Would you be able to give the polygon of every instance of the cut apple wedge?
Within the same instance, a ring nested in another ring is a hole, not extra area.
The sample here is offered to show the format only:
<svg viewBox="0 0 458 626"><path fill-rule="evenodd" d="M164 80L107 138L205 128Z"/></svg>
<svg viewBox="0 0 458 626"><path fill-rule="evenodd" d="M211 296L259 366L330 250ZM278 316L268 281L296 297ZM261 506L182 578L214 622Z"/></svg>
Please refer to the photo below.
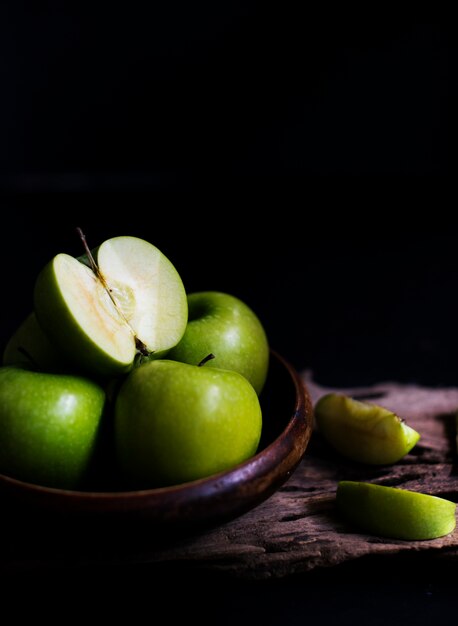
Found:
<svg viewBox="0 0 458 626"><path fill-rule="evenodd" d="M397 415L384 407L368 402L363 402L342 394L330 393L320 398L315 406L315 418L319 430L328 443L344 456L354 461L367 464L377 465L396 463L408 453L416 444L420 438L420 434L408 425Z"/></svg>
<svg viewBox="0 0 458 626"><path fill-rule="evenodd" d="M161 355L178 343L184 333L187 322L187 298L181 278L170 260L155 246L139 238L126 236L108 239L93 252L92 268L68 254L57 254L38 275L34 291L34 308L39 323L51 342L83 369L98 375L109 376L126 373L132 368L136 354Z"/></svg>
<svg viewBox="0 0 458 626"><path fill-rule="evenodd" d="M456 525L456 504L446 499L431 495L398 488L354 481L339 481L336 497L336 502L339 513L349 522L359 529L380 536L406 540L421 540L432 539L446 535L452 532Z"/></svg>

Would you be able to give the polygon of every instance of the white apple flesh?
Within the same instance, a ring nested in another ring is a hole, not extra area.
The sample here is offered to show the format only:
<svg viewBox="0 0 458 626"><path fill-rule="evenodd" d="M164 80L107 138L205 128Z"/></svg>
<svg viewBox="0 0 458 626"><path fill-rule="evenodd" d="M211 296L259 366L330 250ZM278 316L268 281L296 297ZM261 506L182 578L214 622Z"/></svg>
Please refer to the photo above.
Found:
<svg viewBox="0 0 458 626"><path fill-rule="evenodd" d="M162 354L177 343L185 331L187 320L187 301L184 286L176 269L164 254L149 242L133 237L116 237L103 242L96 251L97 272L91 269L70 255L60 253L52 259L37 278L34 294L34 303L36 316L45 333L55 345L83 368L93 374L111 376L125 373L131 370L139 344L147 354Z"/></svg>

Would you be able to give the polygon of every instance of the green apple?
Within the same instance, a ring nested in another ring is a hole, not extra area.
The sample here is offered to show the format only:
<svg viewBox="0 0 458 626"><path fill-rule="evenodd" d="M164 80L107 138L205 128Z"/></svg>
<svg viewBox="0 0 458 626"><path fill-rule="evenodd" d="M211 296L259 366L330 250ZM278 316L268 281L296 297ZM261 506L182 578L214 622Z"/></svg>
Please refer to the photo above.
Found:
<svg viewBox="0 0 458 626"><path fill-rule="evenodd" d="M256 451L259 444L262 427L262 415L258 396L250 383L240 374L234 371L187 364L169 360L158 360L144 363L130 373L122 384L115 403L115 445L121 471L134 485L144 487L178 484L211 475L230 468L251 457Z"/></svg>
<svg viewBox="0 0 458 626"><path fill-rule="evenodd" d="M266 380L269 361L269 346L265 331L258 317L249 306L236 297L226 293L210 291L192 293L188 295L189 318L184 335L179 343L168 354L166 358L196 365L210 352L216 357L207 363L207 367L214 367L235 370L247 378L259 395Z"/></svg>
<svg viewBox="0 0 458 626"><path fill-rule="evenodd" d="M80 485L91 463L96 446L96 442L105 402L105 394L101 387L90 380L78 376L42 373L19 367L7 366L0 368L0 472L15 478L42 485L72 489Z"/></svg>
<svg viewBox="0 0 458 626"><path fill-rule="evenodd" d="M341 481L338 485L336 500L337 507L341 515L348 521L360 529L369 533L385 537L408 540L417 540L432 539L449 534L454 530L456 523L456 503L439 497L407 490L368 483L349 481Z"/></svg>
<svg viewBox="0 0 458 626"><path fill-rule="evenodd" d="M59 372L65 369L65 360L62 355L49 340L38 323L35 314L31 313L27 317L20 325L10 338L5 347L3 354L3 365L23 365L37 367L40 371L55 372Z"/></svg>
<svg viewBox="0 0 458 626"><path fill-rule="evenodd" d="M397 462L413 448L420 438L420 434L410 427L394 413L385 408L372 403L359 401L342 394L330 393L320 398L315 406L315 417L318 428L324 437L339 453L348 458L355 461L368 464L392 464Z"/></svg>
<svg viewBox="0 0 458 626"><path fill-rule="evenodd" d="M40 272L34 288L34 307L38 322L51 342L70 359L85 371L93 375L114 376L127 373L132 367L137 353L160 355L175 345L182 338L187 322L187 301L183 283L176 269L164 254L153 245L139 238L126 236L108 239L95 250L91 268L79 260L67 254L58 254Z"/></svg>

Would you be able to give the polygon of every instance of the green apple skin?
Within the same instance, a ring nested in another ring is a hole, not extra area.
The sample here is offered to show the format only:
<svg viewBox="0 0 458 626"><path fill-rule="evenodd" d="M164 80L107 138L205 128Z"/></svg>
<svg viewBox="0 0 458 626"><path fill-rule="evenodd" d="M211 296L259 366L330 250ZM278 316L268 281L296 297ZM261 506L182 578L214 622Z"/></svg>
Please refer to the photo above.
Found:
<svg viewBox="0 0 458 626"><path fill-rule="evenodd" d="M423 540L432 539L447 535L453 531L456 525L456 503L439 497L407 490L368 483L349 481L341 481L338 485L336 497L337 509L345 519L359 529L375 535L402 540Z"/></svg>
<svg viewBox="0 0 458 626"><path fill-rule="evenodd" d="M213 291L206 291L188 294L188 323L181 341L167 353L167 358L190 364L197 365L209 354L213 354L215 358L206 363L204 367L211 367L234 370L246 377L254 387L258 394L262 391L267 375L269 362L269 344L263 325L250 307L236 297L226 293Z"/></svg>
<svg viewBox="0 0 458 626"><path fill-rule="evenodd" d="M156 360L142 365L130 373L122 385L115 403L115 448L122 474L127 477L130 483L140 487L153 487L179 484L208 476L233 467L254 455L259 445L262 427L262 415L258 396L247 379L235 371L196 366L168 360Z"/></svg>
<svg viewBox="0 0 458 626"><path fill-rule="evenodd" d="M377 465L392 464L398 462L402 458L413 448L420 438L420 434L409 426L394 413L383 407L371 403L359 401L342 394L330 393L320 398L315 406L315 418L319 430L329 444L341 454L354 461L366 464Z"/></svg>
<svg viewBox="0 0 458 626"><path fill-rule="evenodd" d="M36 367L45 372L63 373L64 371L68 371L70 367L65 358L55 347L49 340L39 325L34 313L30 313L13 334L10 338L5 347L3 354L3 365L20 365Z"/></svg>
<svg viewBox="0 0 458 626"><path fill-rule="evenodd" d="M92 460L105 403L105 394L101 387L90 380L78 376L42 373L18 367L0 367L0 472L11 477L46 486L73 489L81 484Z"/></svg>

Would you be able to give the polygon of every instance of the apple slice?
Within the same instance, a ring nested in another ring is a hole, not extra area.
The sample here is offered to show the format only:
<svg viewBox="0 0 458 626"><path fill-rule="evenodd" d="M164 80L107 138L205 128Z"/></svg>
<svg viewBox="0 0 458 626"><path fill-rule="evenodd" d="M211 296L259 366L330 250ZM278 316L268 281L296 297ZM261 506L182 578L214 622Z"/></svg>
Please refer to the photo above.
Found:
<svg viewBox="0 0 458 626"><path fill-rule="evenodd" d="M361 530L377 535L392 538L408 540L419 540L432 539L446 535L452 532L456 525L456 504L443 498L407 490L368 483L349 481L341 481L338 485L336 499L337 508L342 516Z"/></svg>
<svg viewBox="0 0 458 626"><path fill-rule="evenodd" d="M396 463L411 450L420 438L420 434L409 426L393 412L376 404L359 401L342 394L330 393L320 398L315 406L315 418L319 430L327 441L342 455L355 461L372 465Z"/></svg>
<svg viewBox="0 0 458 626"><path fill-rule="evenodd" d="M108 376L126 373L131 369L137 353L160 356L177 343L185 332L187 320L187 298L181 278L175 268L165 255L153 245L139 238L125 236L108 239L95 250L94 257L89 253L92 268L68 254L57 254L40 273L35 284L34 297L35 312L39 323L50 340L84 370L94 374Z"/></svg>

